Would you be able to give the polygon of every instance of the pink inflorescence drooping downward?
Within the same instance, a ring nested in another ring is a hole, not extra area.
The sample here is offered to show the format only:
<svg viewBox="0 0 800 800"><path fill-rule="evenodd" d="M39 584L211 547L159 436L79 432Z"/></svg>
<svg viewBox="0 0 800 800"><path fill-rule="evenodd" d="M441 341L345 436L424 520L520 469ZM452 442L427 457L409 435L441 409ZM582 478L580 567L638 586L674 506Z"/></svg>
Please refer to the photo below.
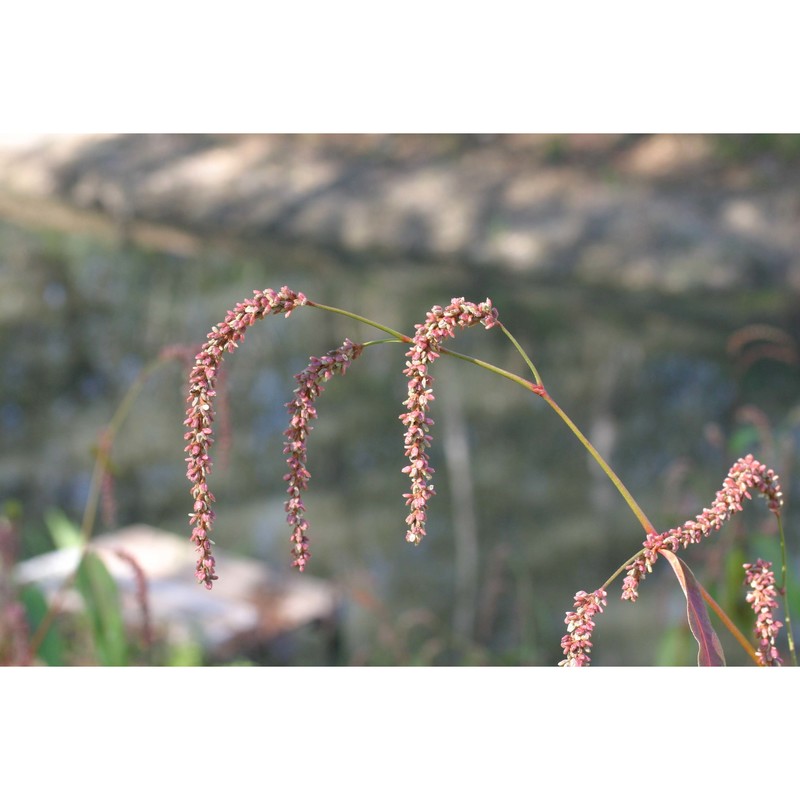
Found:
<svg viewBox="0 0 800 800"><path fill-rule="evenodd" d="M562 639L561 644L565 657L558 665L580 667L589 665L592 642L591 638L596 623L593 619L594 615L603 611L603 607L607 604L607 593L603 588L590 593L583 591L577 592L574 598L574 605L575 611L568 612L565 619L567 627L567 633Z"/></svg>
<svg viewBox="0 0 800 800"><path fill-rule="evenodd" d="M212 507L215 498L207 486L212 464L209 452L213 442L212 433L214 388L224 353L233 351L244 338L247 328L268 315L283 314L288 317L293 310L307 303L307 297L284 286L280 291L267 289L240 303L225 315L225 319L211 330L207 336L207 341L195 358L195 364L190 373L187 417L184 423L189 429L185 436L188 468L187 477L192 484L194 507L190 519L193 530L191 538L199 554L195 576L210 590L216 577L210 534L214 519Z"/></svg>
<svg viewBox="0 0 800 800"><path fill-rule="evenodd" d="M769 509L778 515L783 502L779 479L775 472L749 454L744 458L738 459L731 468L711 507L706 509L693 520L685 522L682 526L660 533L649 534L643 543L644 553L631 563L623 583L622 599L636 601L639 583L652 568L661 550L668 547L674 552L699 542L713 531L718 530L734 514L742 510L743 499L752 499L749 490L754 489L766 496Z"/></svg>
<svg viewBox="0 0 800 800"><path fill-rule="evenodd" d="M408 410L399 417L406 427L405 440L405 454L410 463L401 470L411 478L411 491L403 495L410 510L405 522L408 526L405 540L416 545L420 543L425 534L427 503L435 492L430 480L434 471L429 462L426 451L431 441L429 430L434 421L428 415L429 404L434 398L432 391L433 379L430 373L430 365L439 357L442 341L455 335L455 330L480 324L489 329L498 323L497 312L489 299L479 304L467 302L462 298L453 298L447 307L435 306L427 313L426 321L415 326L416 333L407 355L405 374L408 378L408 397L404 404Z"/></svg>
<svg viewBox="0 0 800 800"><path fill-rule="evenodd" d="M340 347L320 358L312 357L308 367L295 377L297 384L292 401L286 404L291 416L291 422L285 433L287 438L283 452L288 455L289 472L283 477L288 483L289 498L285 505L287 520L293 531L291 538L293 545L294 566L302 572L310 557L306 532L308 527L301 493L307 488L310 475L306 467L308 434L313 429L308 422L317 416L315 400L324 390L323 383L335 374L344 374L352 361L362 353L364 347L347 339Z"/></svg>
<svg viewBox="0 0 800 800"><path fill-rule="evenodd" d="M775 637L782 626L781 622L773 619L772 610L778 607L774 575L771 562L758 559L756 563L742 565L746 572L745 583L749 588L746 598L756 616L755 632L758 640L756 655L763 666L780 666L782 662L775 644Z"/></svg>

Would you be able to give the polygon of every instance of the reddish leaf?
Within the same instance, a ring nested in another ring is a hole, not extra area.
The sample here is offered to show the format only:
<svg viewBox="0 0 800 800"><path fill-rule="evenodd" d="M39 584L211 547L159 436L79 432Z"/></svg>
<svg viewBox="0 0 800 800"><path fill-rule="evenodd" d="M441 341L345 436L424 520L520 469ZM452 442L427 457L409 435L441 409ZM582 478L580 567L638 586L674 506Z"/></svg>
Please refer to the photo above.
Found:
<svg viewBox="0 0 800 800"><path fill-rule="evenodd" d="M697 581L690 569L682 560L668 550L662 550L659 554L668 560L674 571L687 599L687 613L690 629L699 646L698 661L698 666L725 666L725 659L720 641L710 622L708 611Z"/></svg>

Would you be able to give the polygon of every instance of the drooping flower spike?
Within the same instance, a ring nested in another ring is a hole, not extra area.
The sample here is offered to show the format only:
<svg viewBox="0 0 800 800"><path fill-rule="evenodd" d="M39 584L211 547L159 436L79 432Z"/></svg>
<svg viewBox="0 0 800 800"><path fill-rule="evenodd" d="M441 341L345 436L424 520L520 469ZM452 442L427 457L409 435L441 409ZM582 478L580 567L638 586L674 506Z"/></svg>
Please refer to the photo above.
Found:
<svg viewBox="0 0 800 800"><path fill-rule="evenodd" d="M323 383L335 374L344 374L352 361L362 353L363 346L346 339L340 347L330 351L321 358L312 357L308 367L302 372L295 376L298 385L294 391L294 399L286 405L291 416L291 422L285 433L287 439L284 450L290 470L284 477L288 484L289 499L285 503L288 524L293 528L291 539L293 543L293 565L302 572L310 556L307 534L308 524L305 518L305 507L302 500L302 492L307 488L310 475L306 467L308 434L312 429L309 421L317 416L315 401L324 390Z"/></svg>
<svg viewBox="0 0 800 800"><path fill-rule="evenodd" d="M580 667L589 665L592 642L591 638L596 623L593 619L594 615L603 611L603 607L607 604L607 592L603 589L599 589L591 593L580 591L574 596L574 605L575 611L568 612L565 619L567 627L567 634L562 638L561 645L566 659L559 662L559 666L569 666Z"/></svg>
<svg viewBox="0 0 800 800"><path fill-rule="evenodd" d="M196 576L209 590L217 579L210 535L214 519L212 505L215 499L208 486L208 477L213 465L209 453L213 440L212 433L214 388L224 353L233 351L244 338L247 328L268 315L283 314L288 317L293 310L308 303L305 296L284 286L279 292L269 289L256 293L253 297L240 303L225 315L225 319L208 334L206 343L197 355L190 376L187 416L184 423L189 429L185 436L188 468L187 477L192 484L194 507L189 519L193 529L191 537L198 553Z"/></svg>
<svg viewBox="0 0 800 800"><path fill-rule="evenodd" d="M765 666L780 666L782 662L775 644L775 637L783 625L780 621L774 620L772 610L778 607L774 575L771 562L758 559L755 564L744 563L743 567L746 571L745 583L749 589L746 598L756 616L755 634L758 640L756 655L760 663Z"/></svg>
<svg viewBox="0 0 800 800"><path fill-rule="evenodd" d="M696 518L666 532L649 534L643 543L644 553L631 563L623 583L622 599L634 601L638 598L638 586L653 566L661 550L668 547L674 552L699 542L713 531L718 530L734 514L742 510L743 499L752 499L749 490L755 489L766 497L769 509L778 515L783 502L779 479L776 473L750 455L738 459L731 468L711 507L705 509Z"/></svg>
<svg viewBox="0 0 800 800"><path fill-rule="evenodd" d="M489 299L479 304L467 302L462 298L453 298L447 307L435 306L427 313L426 321L415 326L416 333L408 352L405 373L408 378L408 397L404 404L408 410L399 416L406 428L405 439L405 454L410 463L401 470L411 478L411 491L403 495L410 510L406 520L407 527L406 540L416 545L420 543L425 534L427 503L435 493L431 478L435 470L430 466L426 451L432 441L429 431L433 421L428 415L429 403L435 399L432 390L433 380L429 367L439 356L443 340L455 336L456 329L482 324L487 330L497 324L497 312Z"/></svg>

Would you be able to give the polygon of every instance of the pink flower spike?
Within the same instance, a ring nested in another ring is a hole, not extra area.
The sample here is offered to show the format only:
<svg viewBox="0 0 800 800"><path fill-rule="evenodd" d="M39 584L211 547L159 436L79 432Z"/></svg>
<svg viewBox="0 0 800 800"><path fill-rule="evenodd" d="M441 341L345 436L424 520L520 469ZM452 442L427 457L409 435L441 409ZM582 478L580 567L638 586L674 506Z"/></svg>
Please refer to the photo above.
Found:
<svg viewBox="0 0 800 800"><path fill-rule="evenodd" d="M756 616L755 631L759 646L755 654L762 666L780 666L782 662L775 644L775 637L784 624L773 619L772 609L778 608L775 580L771 562L758 559L755 564L746 563L742 566L746 571L745 583L749 588L746 598Z"/></svg>
<svg viewBox="0 0 800 800"><path fill-rule="evenodd" d="M214 516L211 506L215 499L208 489L207 481L212 465L209 453L214 440L212 434L214 389L224 352L232 352L244 338L245 330L256 321L270 315L284 313L287 317L291 311L307 303L307 297L284 286L279 292L269 289L256 293L253 298L243 301L226 314L224 321L212 327L205 344L195 357L195 363L190 373L187 417L184 423L189 430L184 434L188 479L192 484L192 495L194 499L194 511L190 521L194 528L192 536L198 555L196 577L210 590L216 578L210 534Z"/></svg>
<svg viewBox="0 0 800 800"><path fill-rule="evenodd" d="M482 324L487 330L497 325L497 312L489 299L479 304L468 302L463 298L453 298L447 307L435 306L428 312L424 323L415 325L416 332L407 355L408 360L404 372L408 379L408 396L403 405L409 410L399 416L405 427L405 454L411 463L401 470L411 478L411 492L404 495L406 502L413 510L406 520L408 527L405 540L418 546L425 535L425 514L427 503L436 492L430 480L434 472L425 452L431 441L429 427L434 423L427 413L431 402L435 399L432 389L433 379L427 366L437 359L443 340L454 337L456 330Z"/></svg>
<svg viewBox="0 0 800 800"><path fill-rule="evenodd" d="M588 666L591 660L589 654L592 647L591 637L596 623L593 619L594 615L603 611L603 607L607 604L607 592L603 589L599 589L589 595L583 591L577 592L574 598L574 605L575 611L568 612L565 618L568 633L562 638L561 645L566 658L559 662L559 666L579 667Z"/></svg>
<svg viewBox="0 0 800 800"><path fill-rule="evenodd" d="M783 502L778 475L750 454L734 463L725 479L710 508L706 508L693 520L685 522L682 526L663 533L650 533L643 543L644 554L636 558L628 567L627 575L623 583L622 599L634 601L638 598L638 585L655 563L661 550L668 547L674 552L697 543L717 530L735 514L741 511L743 499L751 499L749 489L755 489L767 499L769 510L778 515Z"/></svg>
<svg viewBox="0 0 800 800"><path fill-rule="evenodd" d="M288 455L289 472L283 477L288 484L287 492L290 498L284 503L288 523L293 530L290 540L293 544L293 565L302 573L311 555L308 546L309 541L307 536L308 522L304 519L305 508L301 499L301 492L307 488L310 474L306 468L308 434L312 429L308 421L317 417L315 401L324 391L323 383L335 374L345 374L350 364L363 352L363 346L347 339L340 347L329 352L321 358L311 357L307 369L295 376L297 386L294 391L294 399L286 404L291 420L290 425L285 432L286 440L283 453Z"/></svg>

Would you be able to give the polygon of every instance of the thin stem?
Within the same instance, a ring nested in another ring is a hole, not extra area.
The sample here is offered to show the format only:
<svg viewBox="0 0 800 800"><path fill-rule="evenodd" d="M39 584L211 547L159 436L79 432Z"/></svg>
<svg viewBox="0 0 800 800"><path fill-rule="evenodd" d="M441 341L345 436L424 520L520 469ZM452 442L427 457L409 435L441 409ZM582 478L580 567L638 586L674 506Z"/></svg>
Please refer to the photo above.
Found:
<svg viewBox="0 0 800 800"><path fill-rule="evenodd" d="M453 351L445 348L440 348L441 353L447 355L463 360L485 369L518 384L524 388L537 394L541 394L542 390L541 386L510 372L482 360Z"/></svg>
<svg viewBox="0 0 800 800"><path fill-rule="evenodd" d="M623 497L637 518L647 534L656 532L654 527L622 482L589 441L543 387L541 389L540 394L551 407L558 414L593 457Z"/></svg>
<svg viewBox="0 0 800 800"><path fill-rule="evenodd" d="M81 528L81 535L84 548L88 544L94 525L99 504L103 478L107 470L111 448L118 432L139 394L152 373L165 363L165 359L160 358L148 365L139 373L123 399L109 423L99 438L99 443L90 485L89 494L85 508Z"/></svg>
<svg viewBox="0 0 800 800"><path fill-rule="evenodd" d="M100 435L88 495L81 526L81 546L78 564L87 553L97 514L102 486L102 481L108 467L110 451L117 433L128 414L135 400L152 373L169 360L160 355L156 360L144 368L139 374L121 402L109 423ZM60 609L65 592L73 585L78 571L73 571L64 580L56 592L42 621L31 638L30 651L35 655L41 646L48 631Z"/></svg>
<svg viewBox="0 0 800 800"><path fill-rule="evenodd" d="M408 336L367 318L349 311L342 309L325 305L309 300L305 305L312 307L342 315L380 330L405 343L411 343L412 339Z"/></svg>
<svg viewBox="0 0 800 800"><path fill-rule="evenodd" d="M778 521L779 533L781 549L781 585L778 592L782 595L785 617L785 625L791 660L794 666L798 666L798 662L797 657L792 630L788 593L787 568L787 558L785 538L781 514L776 514Z"/></svg>
<svg viewBox="0 0 800 800"><path fill-rule="evenodd" d="M646 548L642 548L630 558L625 561L606 581L600 588L604 590L624 571L635 561L646 552Z"/></svg>
<svg viewBox="0 0 800 800"><path fill-rule="evenodd" d="M751 644L732 621L701 584L697 583L698 586L705 601L714 611L729 631L757 666L763 666L759 661Z"/></svg>
<svg viewBox="0 0 800 800"><path fill-rule="evenodd" d="M538 385L542 385L542 381L537 370L524 350L515 338L502 323L498 321L497 323L505 335L508 337L527 364L531 371Z"/></svg>

